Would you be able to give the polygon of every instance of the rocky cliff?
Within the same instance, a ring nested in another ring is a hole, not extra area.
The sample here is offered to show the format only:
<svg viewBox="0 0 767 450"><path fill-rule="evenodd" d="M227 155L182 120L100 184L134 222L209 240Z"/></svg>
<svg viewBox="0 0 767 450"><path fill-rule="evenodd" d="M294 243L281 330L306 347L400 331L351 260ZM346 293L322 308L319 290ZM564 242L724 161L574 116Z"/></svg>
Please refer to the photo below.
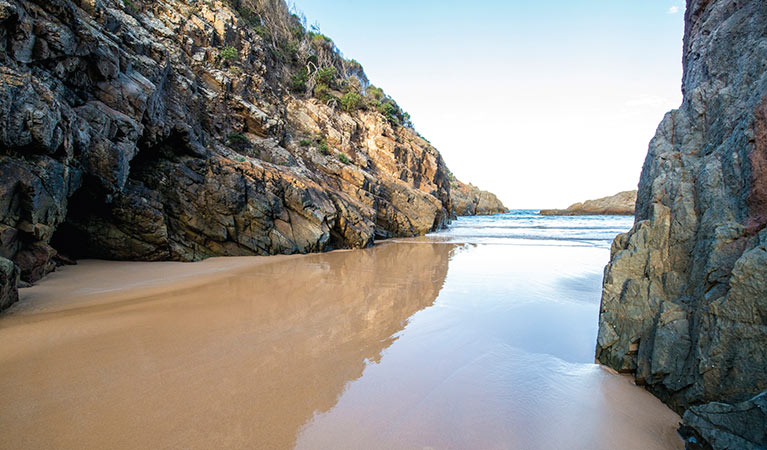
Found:
<svg viewBox="0 0 767 450"><path fill-rule="evenodd" d="M80 257L191 261L215 255L254 255L321 251L333 248L369 246L374 238L417 235L444 226L452 210L448 172L439 152L413 130L408 117L391 98L369 83L359 63L344 58L330 39L316 30L307 31L300 17L287 9L283 0L178 1L106 0L0 0L0 309L15 301L17 279L32 283L53 269L58 262Z"/></svg>
<svg viewBox="0 0 767 450"><path fill-rule="evenodd" d="M754 449L767 446L767 401L762 393L767 387L767 65L767 4L762 0L688 0L685 18L683 104L665 116L651 142L640 180L635 225L631 231L616 238L605 273L597 351L597 360L620 371L634 374L637 381L684 415L684 432L690 448Z"/></svg>
<svg viewBox="0 0 767 450"><path fill-rule="evenodd" d="M508 208L506 208L496 195L490 192L482 190L471 184L466 184L454 178L451 183L451 200L454 214L458 216L488 215L508 212Z"/></svg>
<svg viewBox="0 0 767 450"><path fill-rule="evenodd" d="M634 215L637 195L637 190L621 192L612 196L576 203L563 210L555 209L541 210L540 215L551 216L563 215L567 216L580 215Z"/></svg>

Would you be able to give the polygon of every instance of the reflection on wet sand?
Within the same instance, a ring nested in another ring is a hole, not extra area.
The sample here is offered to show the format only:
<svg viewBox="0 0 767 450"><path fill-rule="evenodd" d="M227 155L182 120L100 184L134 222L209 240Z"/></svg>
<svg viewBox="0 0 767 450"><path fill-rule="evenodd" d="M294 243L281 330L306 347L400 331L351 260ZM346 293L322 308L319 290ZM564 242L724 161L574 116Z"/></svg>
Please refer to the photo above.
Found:
<svg viewBox="0 0 767 450"><path fill-rule="evenodd" d="M634 385L629 377L619 376L593 363L600 287L593 283L593 274L600 274L609 249L578 247L480 245L460 247L454 252L446 279L435 305L415 313L398 339L386 351L381 363L367 365L363 376L351 382L333 409L317 415L303 427L297 442L297 449L371 450L412 449L606 450L662 450L683 448L676 431L680 417L646 391Z"/></svg>
<svg viewBox="0 0 767 450"><path fill-rule="evenodd" d="M130 290L74 295L96 270L99 278L119 287L122 277L140 279L143 270L146 277L162 278L162 271L178 270L176 264L94 263L64 269L51 291L44 282L23 294L41 304L54 303L57 296L70 298L61 308L23 308L0 319L0 448L253 448L278 449L294 447L299 429L315 415L332 409L348 382L359 378L369 361L378 361L413 314L433 303L443 285L454 246L385 244L370 249L258 261L251 266L242 258L230 260L238 272L225 276L226 262L219 262L215 276L203 271L198 276L211 278L195 283L187 278L136 298Z"/></svg>

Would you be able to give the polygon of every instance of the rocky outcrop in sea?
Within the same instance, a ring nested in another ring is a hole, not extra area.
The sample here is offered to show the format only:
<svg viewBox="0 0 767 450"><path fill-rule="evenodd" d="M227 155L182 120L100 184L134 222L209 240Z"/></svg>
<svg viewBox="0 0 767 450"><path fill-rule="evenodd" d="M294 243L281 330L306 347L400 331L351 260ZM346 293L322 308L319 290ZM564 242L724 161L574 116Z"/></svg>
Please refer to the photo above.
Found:
<svg viewBox="0 0 767 450"><path fill-rule="evenodd" d="M541 210L540 214L546 216L565 216L588 215L634 215L637 195L637 190L621 192L612 196L576 203L563 210L557 209L549 209Z"/></svg>
<svg viewBox="0 0 767 450"><path fill-rule="evenodd" d="M767 442L767 292L767 68L767 4L761 0L688 0L685 18L683 104L666 115L651 142L639 184L635 227L614 241L605 275L596 355L599 361L620 371L633 374L636 380L684 416L683 430L689 448L742 449L766 448Z"/></svg>
<svg viewBox="0 0 767 450"><path fill-rule="evenodd" d="M451 198L454 214L458 216L490 215L494 214L505 213L509 211L497 197L496 195L488 191L481 190L472 184L466 184L454 178L451 182Z"/></svg>
<svg viewBox="0 0 767 450"><path fill-rule="evenodd" d="M0 263L0 310L17 299L16 280L34 283L61 263L84 257L132 260L196 260L217 255L260 255L364 247L377 238L418 235L444 226L452 213L449 173L438 151L414 130L406 113L380 89L370 84L358 62L344 58L330 39L316 30L307 31L300 16L290 11L283 0L192 1L162 0L0 0Z"/></svg>

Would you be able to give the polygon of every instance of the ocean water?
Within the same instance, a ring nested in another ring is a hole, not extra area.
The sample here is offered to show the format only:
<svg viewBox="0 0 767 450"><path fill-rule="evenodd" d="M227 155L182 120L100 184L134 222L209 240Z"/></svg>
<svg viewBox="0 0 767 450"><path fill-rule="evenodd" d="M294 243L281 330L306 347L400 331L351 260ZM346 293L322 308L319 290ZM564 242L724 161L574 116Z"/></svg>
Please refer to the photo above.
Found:
<svg viewBox="0 0 767 450"><path fill-rule="evenodd" d="M537 210L513 210L508 213L484 216L461 217L451 223L447 229L428 235L429 239L442 242L506 245L532 245L577 246L609 248L616 235L627 231L633 226L633 216L541 216Z"/></svg>
<svg viewBox="0 0 767 450"><path fill-rule="evenodd" d="M22 290L22 300L0 320L0 365L0 448L115 449L151 448L218 449L547 449L677 449L683 447L675 431L680 418L628 377L618 375L594 363L602 275L612 238L633 225L627 217L542 217L528 210L493 216L460 218L445 230L418 238L388 240L368 249L276 257L216 258L192 264L86 261L59 270L34 287Z"/></svg>

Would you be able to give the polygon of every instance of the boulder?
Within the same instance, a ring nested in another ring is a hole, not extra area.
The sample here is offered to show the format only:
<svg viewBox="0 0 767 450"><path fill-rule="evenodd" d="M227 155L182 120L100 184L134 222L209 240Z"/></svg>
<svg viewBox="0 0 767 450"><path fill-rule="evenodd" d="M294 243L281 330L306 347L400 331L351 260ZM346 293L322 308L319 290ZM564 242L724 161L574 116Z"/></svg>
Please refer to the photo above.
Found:
<svg viewBox="0 0 767 450"><path fill-rule="evenodd" d="M18 300L18 285L20 276L20 272L17 266L10 260L0 257L0 309L4 309L14 303Z"/></svg>

